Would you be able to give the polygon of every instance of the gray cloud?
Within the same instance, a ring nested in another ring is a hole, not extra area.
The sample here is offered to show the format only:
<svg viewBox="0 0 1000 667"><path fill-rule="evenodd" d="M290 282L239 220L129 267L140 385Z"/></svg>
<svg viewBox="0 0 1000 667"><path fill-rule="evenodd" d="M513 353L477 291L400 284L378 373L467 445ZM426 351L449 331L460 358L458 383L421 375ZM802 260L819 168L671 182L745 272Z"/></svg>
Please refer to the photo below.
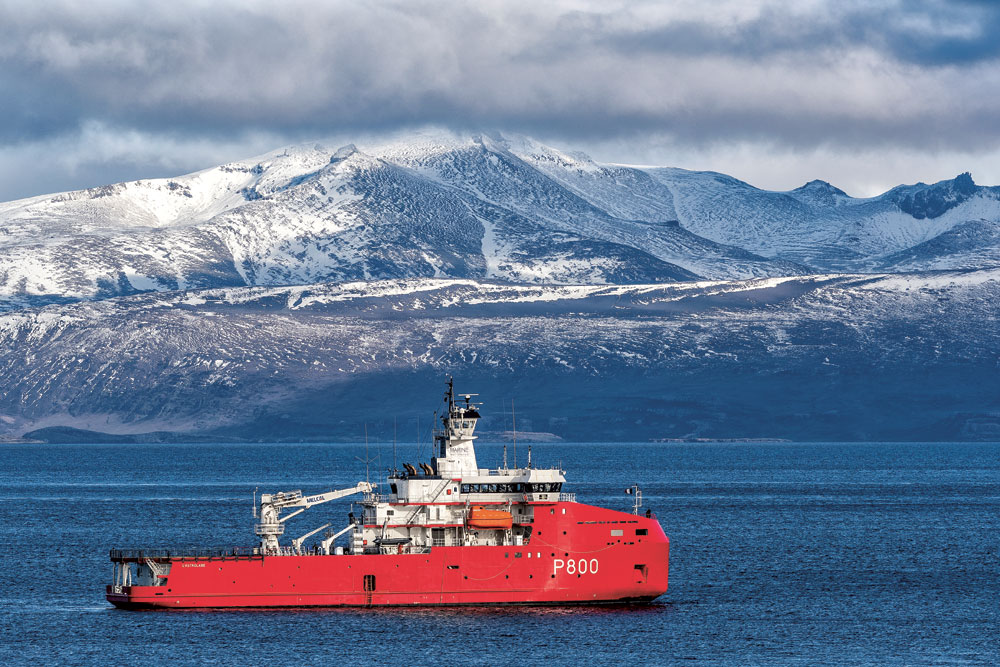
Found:
<svg viewBox="0 0 1000 667"><path fill-rule="evenodd" d="M288 142L335 134L378 133L431 124L459 129L498 128L545 136L574 145L619 145L625 161L651 138L689 153L721 155L720 148L758 143L790 156L823 150L866 151L874 147L929 156L945 151L981 156L1000 150L1000 9L988 2L765 2L749 7L744 3L568 2L541 3L343 2L288 2L59 3L0 3L0 167L5 173L26 150L42 150L27 173L3 174L0 198L24 195L101 177L118 179L132 167L139 178L170 168L198 167L241 146L256 150L260 136ZM95 127L145 137L149 147L168 147L177 154L161 160L138 147L132 160L108 154L113 163L65 154L94 144Z"/></svg>

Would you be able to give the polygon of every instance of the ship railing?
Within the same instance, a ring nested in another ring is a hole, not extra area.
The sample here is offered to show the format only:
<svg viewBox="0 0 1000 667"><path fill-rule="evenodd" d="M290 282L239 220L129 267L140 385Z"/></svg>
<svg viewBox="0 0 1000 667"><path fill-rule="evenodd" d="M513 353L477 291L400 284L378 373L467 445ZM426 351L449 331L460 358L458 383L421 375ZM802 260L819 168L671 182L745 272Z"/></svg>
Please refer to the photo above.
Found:
<svg viewBox="0 0 1000 667"><path fill-rule="evenodd" d="M576 503L576 493L559 493L559 501L564 502L571 502Z"/></svg>
<svg viewBox="0 0 1000 667"><path fill-rule="evenodd" d="M290 546L281 545L275 548L260 550L266 556L302 556L325 555L318 546L302 547L298 550Z"/></svg>
<svg viewBox="0 0 1000 667"><path fill-rule="evenodd" d="M188 548L180 547L176 548L111 549L109 553L110 560L119 562L128 561L140 562L150 559L171 559L175 560L188 559L243 558L260 557L260 547L199 548Z"/></svg>
<svg viewBox="0 0 1000 667"><path fill-rule="evenodd" d="M282 535L285 529L285 525L281 523L258 523L254 525L254 530L255 534L263 536L268 534L275 535Z"/></svg>

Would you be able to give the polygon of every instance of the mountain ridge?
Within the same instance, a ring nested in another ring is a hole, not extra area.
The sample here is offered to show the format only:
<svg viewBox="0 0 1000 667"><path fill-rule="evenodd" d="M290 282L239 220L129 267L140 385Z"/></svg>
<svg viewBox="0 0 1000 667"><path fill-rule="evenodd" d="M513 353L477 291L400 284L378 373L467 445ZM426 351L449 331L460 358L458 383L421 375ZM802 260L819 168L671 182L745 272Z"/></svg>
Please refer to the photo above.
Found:
<svg viewBox="0 0 1000 667"><path fill-rule="evenodd" d="M668 168L639 168L595 163L584 155L556 150L524 137L474 135L399 142L362 151L352 144L334 151L317 144L296 146L174 178L132 182L0 204L0 309L150 291L224 286L443 275L527 282L604 283L743 278L834 271L879 271L892 265L888 258L927 242L970 220L1000 221L1000 189L976 186L968 174L932 185L899 186L875 198L853 199L831 185L814 181L789 192L763 191L725 175ZM942 266L940 256L925 267L911 256L909 271Z"/></svg>

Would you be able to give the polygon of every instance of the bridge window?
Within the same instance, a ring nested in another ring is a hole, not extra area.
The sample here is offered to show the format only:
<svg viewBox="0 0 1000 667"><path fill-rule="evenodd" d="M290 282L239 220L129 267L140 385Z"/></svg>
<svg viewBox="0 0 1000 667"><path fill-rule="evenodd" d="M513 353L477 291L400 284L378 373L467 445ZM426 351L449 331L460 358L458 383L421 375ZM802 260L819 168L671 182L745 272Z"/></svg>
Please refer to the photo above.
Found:
<svg viewBox="0 0 1000 667"><path fill-rule="evenodd" d="M526 493L556 493L561 491L561 483L540 483L528 483L524 485Z"/></svg>
<svg viewBox="0 0 1000 667"><path fill-rule="evenodd" d="M461 491L463 494L474 493L499 493L504 494L529 492L558 492L561 486L559 483L535 484L513 483L493 483L491 484L461 484Z"/></svg>

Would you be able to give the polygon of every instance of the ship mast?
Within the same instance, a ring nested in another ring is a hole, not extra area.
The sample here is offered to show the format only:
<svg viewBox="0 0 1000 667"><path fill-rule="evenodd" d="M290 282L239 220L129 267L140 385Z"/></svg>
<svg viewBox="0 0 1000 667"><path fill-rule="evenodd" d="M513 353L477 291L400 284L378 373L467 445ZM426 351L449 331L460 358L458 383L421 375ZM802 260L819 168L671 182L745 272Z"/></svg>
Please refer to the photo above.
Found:
<svg viewBox="0 0 1000 667"><path fill-rule="evenodd" d="M437 446L436 455L433 459L433 467L437 475L454 475L478 472L478 465L475 454L474 441L476 437L474 431L480 417L477 404L472 404L472 397L477 394L464 394L465 406L456 404L453 379L449 377L445 397L447 404L447 413L441 417L440 430L435 430L434 436Z"/></svg>
<svg viewBox="0 0 1000 667"><path fill-rule="evenodd" d="M517 467L516 444L516 420L514 408L514 401L512 398L511 402L512 416L512 424L513 446L513 451L514 463L516 469Z"/></svg>

